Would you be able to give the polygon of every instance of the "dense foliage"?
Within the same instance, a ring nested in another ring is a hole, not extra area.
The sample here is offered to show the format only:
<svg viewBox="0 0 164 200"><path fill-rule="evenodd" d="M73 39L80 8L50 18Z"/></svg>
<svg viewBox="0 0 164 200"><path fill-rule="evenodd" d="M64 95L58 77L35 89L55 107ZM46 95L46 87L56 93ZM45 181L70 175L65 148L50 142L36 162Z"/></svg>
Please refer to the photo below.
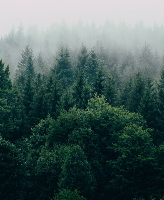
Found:
<svg viewBox="0 0 164 200"><path fill-rule="evenodd" d="M23 51L13 80L10 79L9 66L5 67L4 63L0 60L0 187L0 198L4 200L14 199L21 200L47 200L51 199L56 200L83 200L130 199L160 199L164 194L163 183L164 185L164 130L163 126L164 120L164 69L162 68L158 77L158 71L153 65L155 57L146 44L140 57L140 61L144 69L136 66L132 54L128 54L118 66L117 59L108 58L102 46L101 52L105 54L100 58L96 49L88 50L84 45L80 48L78 56L72 54L67 46L61 45L54 59L53 67L48 68L41 54L36 58L32 50L28 45ZM145 70L150 69L146 75Z"/></svg>

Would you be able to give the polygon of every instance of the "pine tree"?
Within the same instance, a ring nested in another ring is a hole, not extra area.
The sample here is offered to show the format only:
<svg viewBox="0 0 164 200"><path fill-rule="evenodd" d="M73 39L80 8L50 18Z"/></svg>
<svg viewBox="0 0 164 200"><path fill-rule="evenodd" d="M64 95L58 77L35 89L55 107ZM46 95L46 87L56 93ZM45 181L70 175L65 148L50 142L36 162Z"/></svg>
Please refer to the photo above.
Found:
<svg viewBox="0 0 164 200"><path fill-rule="evenodd" d="M140 102L143 95L144 89L144 80L141 73L139 71L135 76L133 80L132 85L131 93L128 105L128 109L133 112L137 112L139 108Z"/></svg>
<svg viewBox="0 0 164 200"><path fill-rule="evenodd" d="M33 57L33 53L31 48L28 46L27 45L24 51L22 51L20 63L19 61L15 75L15 79L14 81L16 85L20 88L22 88L24 86L25 82L25 78L27 74L26 75L27 71L27 68L28 62L32 62ZM30 61L29 58L29 57L31 57Z"/></svg>
<svg viewBox="0 0 164 200"><path fill-rule="evenodd" d="M56 62L55 67L57 77L61 84L62 84L63 88L65 88L69 85L71 84L73 75L71 63L69 51L67 47L63 47L63 46L59 49L58 54L56 58Z"/></svg>
<svg viewBox="0 0 164 200"><path fill-rule="evenodd" d="M97 95L102 95L104 92L104 82L105 80L102 69L99 69L97 73L97 74L94 85L94 90L93 88L94 93L97 93Z"/></svg>
<svg viewBox="0 0 164 200"><path fill-rule="evenodd" d="M116 104L116 96L117 92L116 83L114 76L110 75L109 75L106 80L104 85L105 89L104 88L105 92L105 98L106 98L108 103L113 106Z"/></svg>
<svg viewBox="0 0 164 200"><path fill-rule="evenodd" d="M85 70L86 68L85 72L86 70L86 74L85 74L89 84L93 84L94 80L95 79L98 66L98 63L96 54L94 50L91 50L90 52L87 60Z"/></svg>
<svg viewBox="0 0 164 200"><path fill-rule="evenodd" d="M41 53L39 53L38 57L36 59L36 69L37 73L39 73L43 74L45 69L46 64L43 58Z"/></svg>
<svg viewBox="0 0 164 200"><path fill-rule="evenodd" d="M157 96L154 90L153 85L151 79L148 78L146 82L146 85L144 90L143 95L140 102L139 111L147 122L148 126L148 127L153 128L156 130L157 130L157 118L158 114L157 107Z"/></svg>
<svg viewBox="0 0 164 200"><path fill-rule="evenodd" d="M11 116L12 114L11 109L13 105L12 104L12 85L11 80L9 77L10 74L9 69L9 65L5 68L4 69L4 64L1 59L0 62L0 135L2 135L4 139L5 138L9 140L11 137L10 132L12 124L11 123Z"/></svg>
<svg viewBox="0 0 164 200"><path fill-rule="evenodd" d="M162 69L161 72L159 81L158 90L158 114L159 112L158 120L158 126L159 126L158 128L161 133L161 138L160 138L163 142L164 136L163 137L164 133L164 126L163 128L164 120L164 69Z"/></svg>
<svg viewBox="0 0 164 200"><path fill-rule="evenodd" d="M23 186L25 174L25 168L22 155L21 154L20 150L17 149L16 146L9 142L5 140L0 136L0 181L0 199L8 200L12 199L13 200L23 199Z"/></svg>
<svg viewBox="0 0 164 200"><path fill-rule="evenodd" d="M79 72L81 70L84 71L86 66L87 61L89 54L88 56L87 48L86 47L82 45L81 50L80 48L80 52L78 56L78 61L77 68Z"/></svg>
<svg viewBox="0 0 164 200"><path fill-rule="evenodd" d="M9 76L10 75L9 68L9 64L5 69L4 66L4 62L3 64L2 60L0 60L0 90L8 90L12 88L12 85L11 80Z"/></svg>
<svg viewBox="0 0 164 200"><path fill-rule="evenodd" d="M57 116L58 108L61 95L60 92L60 86L56 78L57 77L50 76L46 87L46 94L45 96L47 104L47 108L48 112L52 117L56 118Z"/></svg>
<svg viewBox="0 0 164 200"><path fill-rule="evenodd" d="M120 104L121 105L122 105L126 107L128 110L129 108L129 104L132 88L132 77L130 77L130 79L126 82L124 84L121 90L120 91L120 98L119 96L120 100L119 98Z"/></svg>
<svg viewBox="0 0 164 200"><path fill-rule="evenodd" d="M64 189L69 189L73 190L77 189L79 190L81 195L87 198L92 199L94 196L95 184L95 180L91 170L90 164L89 164L85 155L81 148L78 146L74 146L70 151L70 152L66 158L62 168L61 178L59 182L59 188Z"/></svg>
<svg viewBox="0 0 164 200"><path fill-rule="evenodd" d="M85 82L84 77L84 73L81 71L80 71L73 87L73 97L75 100L75 101L77 108L82 108L82 109L86 108L87 104L88 101L90 97L90 93L86 83Z"/></svg>
<svg viewBox="0 0 164 200"><path fill-rule="evenodd" d="M31 56L28 57L30 58L28 58L26 67L25 72L25 77L30 76L31 80L34 81L35 76L36 76L34 68L33 61Z"/></svg>

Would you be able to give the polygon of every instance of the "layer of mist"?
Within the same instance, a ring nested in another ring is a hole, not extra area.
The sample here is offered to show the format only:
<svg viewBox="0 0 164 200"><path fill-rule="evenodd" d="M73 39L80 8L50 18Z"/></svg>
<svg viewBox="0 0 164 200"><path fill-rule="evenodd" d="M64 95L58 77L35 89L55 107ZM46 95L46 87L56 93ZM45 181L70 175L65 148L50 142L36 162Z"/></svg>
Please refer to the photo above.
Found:
<svg viewBox="0 0 164 200"><path fill-rule="evenodd" d="M151 27L145 27L142 21L136 23L133 27L126 25L125 21L117 25L111 21L107 21L101 25L97 25L93 22L90 24L85 24L81 21L69 27L64 21L59 24L54 23L46 30L39 29L36 25L32 25L25 31L21 23L16 31L13 27L11 31L0 39L0 57L6 65L9 64L10 68L11 78L13 78L23 51L28 44L36 58L41 55L46 64L47 68L51 68L54 64L55 56L60 46L63 45L67 46L70 52L71 60L73 66L77 66L77 59L80 48L82 45L86 46L88 50L94 49L102 64L110 69L115 67L123 70L125 75L131 72L128 68L142 69L146 70L146 65L152 69L151 75L157 75L162 65L162 58L164 54L164 27L156 24Z"/></svg>

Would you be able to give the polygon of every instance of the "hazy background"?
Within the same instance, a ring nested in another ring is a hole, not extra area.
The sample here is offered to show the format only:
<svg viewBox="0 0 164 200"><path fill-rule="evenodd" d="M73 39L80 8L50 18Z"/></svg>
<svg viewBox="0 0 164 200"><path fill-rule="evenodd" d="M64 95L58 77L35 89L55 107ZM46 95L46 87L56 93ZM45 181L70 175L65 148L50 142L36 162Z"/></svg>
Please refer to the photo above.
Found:
<svg viewBox="0 0 164 200"><path fill-rule="evenodd" d="M163 12L164 4L162 0L104 0L0 0L0 57L6 65L9 64L11 77L13 78L18 65L22 57L22 53L28 45L32 49L36 63L39 55L44 61L47 69L54 67L54 61L60 46L63 45L68 47L73 68L77 68L78 56L82 45L86 46L89 52L93 47L97 55L98 59L102 61L103 65L110 69L117 69L121 70L121 66L126 65L125 70L119 72L122 77L131 73L131 71L142 69L143 73L147 73L147 68L152 68L151 74L156 76L163 65L164 59L164 16Z"/></svg>
<svg viewBox="0 0 164 200"><path fill-rule="evenodd" d="M142 20L146 26L153 25L155 21L158 24L163 24L164 20L163 8L164 8L164 0L1 0L0 3L1 10L0 13L0 36L7 34L13 25L17 28L21 22L26 29L30 24L36 24L40 27L48 28L51 23L56 22L60 22L64 20L69 24L76 23L80 18L84 23L91 22L93 19L97 24L102 23L106 20L112 20L116 23L124 21L128 24L134 25L138 21Z"/></svg>

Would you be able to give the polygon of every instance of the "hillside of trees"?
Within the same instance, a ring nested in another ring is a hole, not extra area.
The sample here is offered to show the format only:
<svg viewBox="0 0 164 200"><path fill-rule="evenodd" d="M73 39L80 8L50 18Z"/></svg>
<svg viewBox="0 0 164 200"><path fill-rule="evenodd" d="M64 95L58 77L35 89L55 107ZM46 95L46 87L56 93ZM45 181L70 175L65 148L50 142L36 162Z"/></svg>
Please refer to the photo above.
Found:
<svg viewBox="0 0 164 200"><path fill-rule="evenodd" d="M56 36L52 31L47 32L47 40L36 35L23 35L23 26L17 33L13 31L0 40L0 52L2 56L0 63L0 199L7 200L105 200L161 199L164 195L164 125L164 76L162 43L158 44L151 49L153 39L151 44L137 36L136 40L142 39L137 42L138 46L134 45L135 41L130 38L128 42L124 39L131 35L135 38L137 33L126 35L116 45L113 32L109 36L106 31L97 41L98 30L106 30L98 28L94 31L94 23L91 29L81 28L81 35L87 34L83 39L89 38L84 43L78 33L74 35L77 29L70 29L67 34L66 29L62 36L57 30L60 27L56 27ZM147 31L162 33L162 26L153 30L146 28L143 31L145 35ZM121 36L129 30L137 30L137 26L133 29L123 24L121 30L126 27L125 32L120 32ZM95 36L92 41L88 33L90 29ZM108 24L112 30L117 29L112 24ZM56 43L61 36L61 40ZM158 41L163 39L158 37Z"/></svg>

